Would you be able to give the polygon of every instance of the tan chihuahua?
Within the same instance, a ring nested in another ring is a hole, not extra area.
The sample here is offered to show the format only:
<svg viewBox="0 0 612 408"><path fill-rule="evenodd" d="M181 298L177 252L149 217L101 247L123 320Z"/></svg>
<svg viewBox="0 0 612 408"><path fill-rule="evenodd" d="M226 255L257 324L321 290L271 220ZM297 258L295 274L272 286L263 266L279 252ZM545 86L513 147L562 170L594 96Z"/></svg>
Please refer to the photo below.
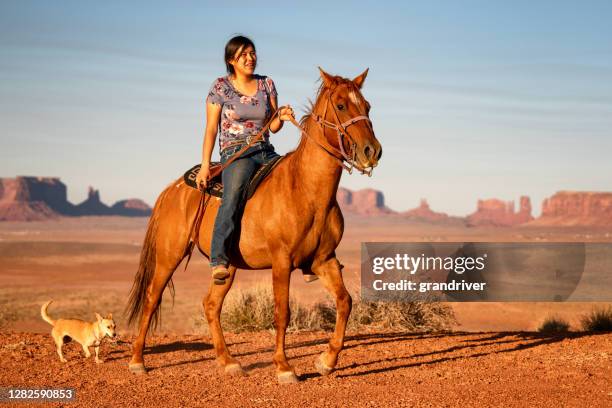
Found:
<svg viewBox="0 0 612 408"><path fill-rule="evenodd" d="M99 349L102 339L107 336L115 339L115 323L112 318L112 313L105 318L95 312L96 322L87 322L77 319L61 319L55 320L51 319L47 313L47 308L53 302L48 300L41 308L41 316L45 321L53 326L51 333L57 347L57 352L62 362L66 362L62 352L62 345L73 339L80 343L87 359L91 356L89 347L94 346L95 350L95 359L96 363L101 363L104 361L99 358ZM68 337L66 341L63 340Z"/></svg>

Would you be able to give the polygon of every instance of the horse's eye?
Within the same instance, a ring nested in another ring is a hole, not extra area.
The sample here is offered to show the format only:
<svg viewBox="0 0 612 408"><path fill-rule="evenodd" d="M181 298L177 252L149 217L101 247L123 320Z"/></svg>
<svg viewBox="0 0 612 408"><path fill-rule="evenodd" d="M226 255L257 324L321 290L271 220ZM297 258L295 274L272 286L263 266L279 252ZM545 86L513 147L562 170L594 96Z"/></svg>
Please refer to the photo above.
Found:
<svg viewBox="0 0 612 408"><path fill-rule="evenodd" d="M338 104L337 106L338 110L343 111L345 107L344 106L343 104Z"/></svg>

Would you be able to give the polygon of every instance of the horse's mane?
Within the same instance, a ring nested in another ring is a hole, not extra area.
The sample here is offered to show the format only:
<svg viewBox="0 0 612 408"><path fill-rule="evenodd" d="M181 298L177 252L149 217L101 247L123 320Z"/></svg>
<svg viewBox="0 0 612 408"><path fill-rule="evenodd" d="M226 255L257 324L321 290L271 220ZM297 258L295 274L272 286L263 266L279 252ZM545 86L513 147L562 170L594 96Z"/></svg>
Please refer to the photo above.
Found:
<svg viewBox="0 0 612 408"><path fill-rule="evenodd" d="M323 92L328 87L332 89L340 85L345 84L351 89L355 90L359 93L358 87L350 80L337 75L335 76L329 76L331 82L327 87L325 82L320 78L316 79L319 84L314 100L309 98L306 103L305 114L300 118L299 123L306 131L308 131L309 125L308 119L312 116L314 110ZM287 155L293 154L301 149L303 145L302 140L305 136L301 135L300 141L297 147L293 150L288 152Z"/></svg>
<svg viewBox="0 0 612 408"><path fill-rule="evenodd" d="M325 82L320 78L316 81L320 83L319 84L314 100L308 99L306 111L304 116L300 119L299 124L303 125L306 119L312 114L317 102L325 88ZM329 88L333 89L339 85L346 84L350 88L359 91L357 87L351 80L344 78L340 76L330 76L332 82L329 84Z"/></svg>

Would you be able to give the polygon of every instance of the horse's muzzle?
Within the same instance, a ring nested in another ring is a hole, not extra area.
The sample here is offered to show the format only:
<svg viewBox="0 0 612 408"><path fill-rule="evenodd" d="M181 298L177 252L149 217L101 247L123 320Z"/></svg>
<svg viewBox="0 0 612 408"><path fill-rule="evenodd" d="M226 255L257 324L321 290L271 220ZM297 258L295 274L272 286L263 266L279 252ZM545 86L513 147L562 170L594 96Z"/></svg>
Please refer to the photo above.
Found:
<svg viewBox="0 0 612 408"><path fill-rule="evenodd" d="M372 142L364 145L361 150L361 155L363 158L363 162L367 165L364 167L376 167L380 158L382 154L382 148L379 142Z"/></svg>

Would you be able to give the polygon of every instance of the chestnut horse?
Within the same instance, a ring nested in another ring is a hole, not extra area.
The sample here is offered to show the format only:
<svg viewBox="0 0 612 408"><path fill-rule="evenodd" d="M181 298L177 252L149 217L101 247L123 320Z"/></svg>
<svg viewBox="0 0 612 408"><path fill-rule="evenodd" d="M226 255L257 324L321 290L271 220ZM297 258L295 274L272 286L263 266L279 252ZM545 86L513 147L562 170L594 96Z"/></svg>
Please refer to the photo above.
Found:
<svg viewBox="0 0 612 408"><path fill-rule="evenodd" d="M223 301L231 286L237 269L272 269L276 342L274 357L278 381L284 383L298 381L297 377L285 354L285 335L289 320L289 285L291 272L298 268L316 274L335 299L337 311L335 330L330 340L328 349L317 358L316 367L322 375L329 374L334 368L344 343L345 329L351 309L351 298L343 282L341 267L335 252L343 234L344 220L336 199L336 195L343 167L355 167L363 173L371 172L381 156L381 147L374 134L369 117L369 105L360 92L368 70L352 80L330 75L321 70L322 83L311 112L302 119L302 137L296 150L288 153L262 182L244 206L238 242L230 256L229 277L223 284L211 284L203 303L219 365L229 374L243 374L241 366L228 352L221 327L220 318ZM139 333L133 345L133 354L129 365L131 372L146 373L143 357L145 339L152 320L157 323L162 294L176 268L191 249L190 231L203 193L187 186L179 179L166 188L159 196L150 219L141 255L140 264L132 289L128 306L130 323L140 318ZM204 254L209 255L213 227L220 200L212 196L209 201L201 221L197 245Z"/></svg>

